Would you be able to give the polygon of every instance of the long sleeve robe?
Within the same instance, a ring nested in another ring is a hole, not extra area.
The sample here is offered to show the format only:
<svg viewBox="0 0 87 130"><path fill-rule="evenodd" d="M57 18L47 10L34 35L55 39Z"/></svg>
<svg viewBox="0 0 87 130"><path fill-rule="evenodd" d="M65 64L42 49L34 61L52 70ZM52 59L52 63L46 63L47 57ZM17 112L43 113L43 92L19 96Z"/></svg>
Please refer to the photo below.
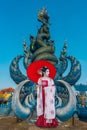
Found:
<svg viewBox="0 0 87 130"><path fill-rule="evenodd" d="M37 116L44 115L44 118L49 119L54 119L55 117L55 88L54 81L52 79L48 78L46 79L40 79L38 80L38 84L41 84L42 81L42 86L37 88Z"/></svg>

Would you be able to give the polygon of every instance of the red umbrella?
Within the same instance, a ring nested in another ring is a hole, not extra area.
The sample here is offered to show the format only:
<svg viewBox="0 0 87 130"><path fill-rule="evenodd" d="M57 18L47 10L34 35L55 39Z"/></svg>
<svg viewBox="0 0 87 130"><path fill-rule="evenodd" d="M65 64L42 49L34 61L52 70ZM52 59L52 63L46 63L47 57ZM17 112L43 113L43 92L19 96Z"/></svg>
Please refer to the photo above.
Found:
<svg viewBox="0 0 87 130"><path fill-rule="evenodd" d="M50 78L54 78L56 73L56 70L53 64L45 60L38 60L34 62L33 62L28 66L27 70L27 74L28 78L34 82L38 83L37 82L38 80L41 76L41 74L39 73L42 67L43 68L45 65L48 69L49 67L50 72L49 76Z"/></svg>

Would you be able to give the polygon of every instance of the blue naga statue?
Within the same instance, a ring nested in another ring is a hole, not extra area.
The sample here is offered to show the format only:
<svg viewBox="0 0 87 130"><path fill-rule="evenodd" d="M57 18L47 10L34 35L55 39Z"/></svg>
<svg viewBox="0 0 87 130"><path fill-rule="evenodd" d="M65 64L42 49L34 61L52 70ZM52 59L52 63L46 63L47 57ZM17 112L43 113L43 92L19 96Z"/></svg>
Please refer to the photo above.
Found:
<svg viewBox="0 0 87 130"><path fill-rule="evenodd" d="M18 85L12 97L12 109L17 117L21 119L30 119L35 111L36 109L36 101L37 97L36 92L36 84L27 78L28 77L24 75L20 69L19 62L22 58L23 60L23 64L25 69L34 61L43 59L48 61L52 63L56 68L57 72L54 80L56 87L55 105L56 111L56 118L62 121L68 120L69 118L73 116L73 114L76 109L76 97L73 91L72 90L71 86L75 84L79 79L81 75L81 66L79 62L75 57L67 55L67 43L65 42L62 50L60 54L59 58L54 54L55 52L54 40L50 40L50 36L49 27L50 23L49 20L49 16L46 9L44 8L38 12L38 21L42 23L41 27L38 29L37 36L35 37L31 35L30 38L30 46L28 47L25 41L24 44L24 55L20 55L14 58L10 66L10 75L11 77L14 81ZM66 70L68 66L68 61L70 61L71 65L71 67L69 73L65 76L63 76L63 75Z"/></svg>
<svg viewBox="0 0 87 130"><path fill-rule="evenodd" d="M77 108L75 113L77 114L79 119L85 121L87 121L87 84L77 84L79 85L74 85L75 88L77 92L76 96L77 100L77 103L76 108Z"/></svg>

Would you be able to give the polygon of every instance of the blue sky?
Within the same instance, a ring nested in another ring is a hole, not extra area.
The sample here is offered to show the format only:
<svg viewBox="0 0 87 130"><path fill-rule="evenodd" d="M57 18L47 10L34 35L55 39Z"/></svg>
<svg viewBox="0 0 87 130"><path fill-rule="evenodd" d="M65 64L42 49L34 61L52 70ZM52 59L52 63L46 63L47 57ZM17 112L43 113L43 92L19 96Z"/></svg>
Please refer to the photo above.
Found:
<svg viewBox="0 0 87 130"><path fill-rule="evenodd" d="M0 89L8 87L16 87L16 85L11 78L9 72L9 67L11 62L14 57L18 55L23 54L23 42L25 38L27 42L28 45L30 43L29 39L29 35L31 34L35 36L36 36L37 32L37 28L39 28L41 24L37 21L37 15L38 9L41 9L42 7L46 7L50 16L50 22L51 20L52 24L50 27L51 39L55 41L56 50L54 54L58 57L63 46L65 40L67 40L68 46L68 54L74 56L80 61L82 68L82 74L80 79L77 83L87 83L87 0L37 0L0 0Z"/></svg>

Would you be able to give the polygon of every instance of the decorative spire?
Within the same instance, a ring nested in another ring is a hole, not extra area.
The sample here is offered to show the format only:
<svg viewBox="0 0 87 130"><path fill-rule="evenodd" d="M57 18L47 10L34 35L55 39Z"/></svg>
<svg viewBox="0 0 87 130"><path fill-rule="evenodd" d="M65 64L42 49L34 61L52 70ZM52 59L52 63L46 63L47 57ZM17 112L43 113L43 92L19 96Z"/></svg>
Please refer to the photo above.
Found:
<svg viewBox="0 0 87 130"><path fill-rule="evenodd" d="M60 60L64 58L66 58L67 54L67 41L65 39L64 44L64 45L61 52L60 56Z"/></svg>
<svg viewBox="0 0 87 130"><path fill-rule="evenodd" d="M44 24L49 24L49 20L48 22L49 18L49 16L45 7L43 7L41 11L40 9L38 12L38 21L42 22Z"/></svg>

